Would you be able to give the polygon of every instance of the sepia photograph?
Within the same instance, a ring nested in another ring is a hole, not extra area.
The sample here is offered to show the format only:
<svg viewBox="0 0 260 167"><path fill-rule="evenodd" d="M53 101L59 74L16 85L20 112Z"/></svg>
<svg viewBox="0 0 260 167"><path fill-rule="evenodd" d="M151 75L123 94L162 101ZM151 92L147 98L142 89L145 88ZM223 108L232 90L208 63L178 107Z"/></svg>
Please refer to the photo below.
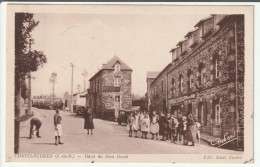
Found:
<svg viewBox="0 0 260 167"><path fill-rule="evenodd" d="M7 83L11 83L6 95L12 103L7 105L6 118L6 162L18 161L53 162L55 158L65 162L73 161L138 162L199 163L221 163L225 162L240 163L253 163L253 102L253 69L251 65L253 58L252 46L253 42L253 6L220 6L130 5L46 5L7 5L7 18L12 18L7 22L10 32L7 41ZM155 160L148 160L153 156Z"/></svg>

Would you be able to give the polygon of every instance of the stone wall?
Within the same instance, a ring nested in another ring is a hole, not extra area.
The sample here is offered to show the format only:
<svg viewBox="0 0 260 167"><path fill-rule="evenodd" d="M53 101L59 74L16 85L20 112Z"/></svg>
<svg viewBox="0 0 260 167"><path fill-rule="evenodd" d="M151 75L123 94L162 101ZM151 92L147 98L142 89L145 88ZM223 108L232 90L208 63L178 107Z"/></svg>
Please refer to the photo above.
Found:
<svg viewBox="0 0 260 167"><path fill-rule="evenodd" d="M150 112L152 110L151 105L150 103L149 105L149 99L151 104L152 93L151 84L154 80L154 78L147 78L147 101L148 103L146 104L150 106L147 106L148 111Z"/></svg>
<svg viewBox="0 0 260 167"><path fill-rule="evenodd" d="M107 110L115 109L115 96L120 96L121 108L125 109L129 109L132 107L131 88L131 77L132 71L128 70L122 70L118 72L116 72L113 70L108 70L104 69L100 72L101 73L91 80L91 85L90 83L91 88L90 93L91 91L91 107L95 110L97 117L101 117L103 113ZM117 77L115 76L119 76L121 77L121 81L120 88L115 89L114 84L114 77ZM93 88L92 84L97 83L97 80L99 80L99 89L95 89L93 93Z"/></svg>
<svg viewBox="0 0 260 167"><path fill-rule="evenodd" d="M198 120L203 119L202 128L202 132L206 132L214 136L218 136L223 137L223 133L236 131L238 127L240 141L243 142L243 136L244 124L243 120L244 112L244 21L242 16L231 17L227 20L222 22L219 29L213 32L208 38L201 42L191 51L185 55L179 56L178 60L172 62L172 64L167 71L169 71L167 77L167 72L163 71L151 85L151 92L155 87L159 92L153 96L153 104L156 109L162 111L162 101L166 98L166 94L162 93L160 84L162 80L168 80L167 103L168 111L174 111L174 106L178 106L180 110L180 114L185 114L191 110ZM221 107L221 124L216 124L215 111L215 104L219 104ZM193 76L193 87L189 88L190 79L188 77L191 73ZM219 61L218 65L219 75L217 78L215 62L217 58ZM180 91L180 76L183 76L183 91ZM239 116L237 121L236 104L236 98L237 96ZM203 105L203 112L198 108ZM173 88L172 79L174 79L175 86ZM236 82L236 73L238 74L237 83ZM237 61L237 72L236 69L236 59ZM175 93L172 92L174 88ZM235 21L236 23L236 30L235 27Z"/></svg>
<svg viewBox="0 0 260 167"><path fill-rule="evenodd" d="M152 82L151 87L151 111L155 110L159 113L164 112L167 110L166 105L167 86L167 69L166 69L160 73L156 79Z"/></svg>

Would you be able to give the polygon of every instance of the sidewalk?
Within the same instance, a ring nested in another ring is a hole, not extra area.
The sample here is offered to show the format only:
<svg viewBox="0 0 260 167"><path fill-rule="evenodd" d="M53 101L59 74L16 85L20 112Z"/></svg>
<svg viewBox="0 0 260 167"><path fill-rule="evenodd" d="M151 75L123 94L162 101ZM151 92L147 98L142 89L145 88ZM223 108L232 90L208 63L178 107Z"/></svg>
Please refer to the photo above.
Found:
<svg viewBox="0 0 260 167"><path fill-rule="evenodd" d="M212 143L210 142L216 138L216 137L213 136L209 134L205 133L201 133L200 135L201 139L202 140L209 144L210 146L211 144L209 143Z"/></svg>

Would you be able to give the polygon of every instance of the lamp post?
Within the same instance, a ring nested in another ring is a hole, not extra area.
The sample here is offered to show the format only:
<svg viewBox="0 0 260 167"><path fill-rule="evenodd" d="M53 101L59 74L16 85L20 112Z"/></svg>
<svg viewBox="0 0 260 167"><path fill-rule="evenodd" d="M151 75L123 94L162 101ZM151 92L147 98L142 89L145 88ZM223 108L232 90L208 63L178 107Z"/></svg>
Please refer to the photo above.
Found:
<svg viewBox="0 0 260 167"><path fill-rule="evenodd" d="M71 111L73 114L73 68L76 67L72 64L74 63L70 63L71 69L72 67L72 72L71 85Z"/></svg>

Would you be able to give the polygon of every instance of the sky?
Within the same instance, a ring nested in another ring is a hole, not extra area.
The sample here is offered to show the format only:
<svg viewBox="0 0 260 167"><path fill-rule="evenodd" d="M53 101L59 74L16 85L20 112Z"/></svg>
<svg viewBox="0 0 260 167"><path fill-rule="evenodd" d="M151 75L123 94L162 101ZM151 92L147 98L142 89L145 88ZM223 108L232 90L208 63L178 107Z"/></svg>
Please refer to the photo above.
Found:
<svg viewBox="0 0 260 167"><path fill-rule="evenodd" d="M194 29L194 25L202 18L209 16L209 14L198 14L194 15L190 14L183 15L179 14L165 14L163 15L151 14L82 14L34 13L34 19L40 22L32 34L34 39L33 50L42 50L47 57L47 63L37 71L32 73L33 78L32 83L32 95L48 94L52 93L52 85L49 81L52 72L57 72L57 81L55 85L55 94L61 98L67 90L70 94L71 88L71 70L70 63L75 64L74 73L73 92L77 92L76 86L80 83L82 91L84 80L82 73L85 68L88 73L87 80L87 87L88 87L90 78L100 69L102 65L108 61L115 55L116 55L133 69L132 78L132 93L141 96L146 93L146 76L148 71L161 71L167 64L171 62L171 55L169 51L176 46L179 41L183 40L187 32Z"/></svg>

